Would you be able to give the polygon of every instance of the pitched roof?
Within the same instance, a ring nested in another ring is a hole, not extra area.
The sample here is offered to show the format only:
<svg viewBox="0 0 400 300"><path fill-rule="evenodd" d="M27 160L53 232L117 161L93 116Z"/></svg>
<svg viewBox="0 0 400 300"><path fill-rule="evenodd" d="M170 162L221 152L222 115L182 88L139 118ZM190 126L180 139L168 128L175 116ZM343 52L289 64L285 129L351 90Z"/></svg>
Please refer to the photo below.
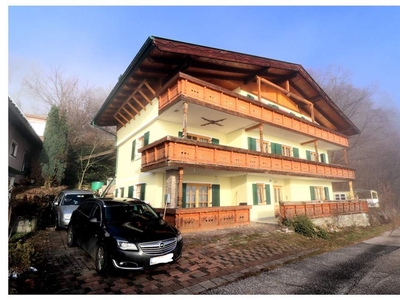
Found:
<svg viewBox="0 0 400 300"><path fill-rule="evenodd" d="M137 54L124 72L92 121L99 126L114 126L118 124L117 120L113 117L115 112L144 80L151 86L159 89L170 79L179 72L210 82L216 80L228 82L241 82L245 84L256 80L257 75L278 85L288 81L290 85L291 92L313 103L314 107L319 113L315 120L321 124L334 124L337 131L347 135L359 134L359 130L328 96L301 65L272 59L183 42L151 36L145 42Z"/></svg>

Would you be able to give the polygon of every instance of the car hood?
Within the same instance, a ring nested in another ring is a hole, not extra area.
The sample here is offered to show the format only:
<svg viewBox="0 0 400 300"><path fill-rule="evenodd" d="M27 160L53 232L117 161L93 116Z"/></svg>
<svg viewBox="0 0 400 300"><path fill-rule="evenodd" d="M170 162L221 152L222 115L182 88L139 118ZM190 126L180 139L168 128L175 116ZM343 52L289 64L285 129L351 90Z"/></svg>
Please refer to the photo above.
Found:
<svg viewBox="0 0 400 300"><path fill-rule="evenodd" d="M111 236L122 238L128 240L126 241L145 242L173 238L177 236L178 230L174 227L170 225L162 219L144 221L146 220L134 220L126 222L116 223L110 223L106 225L106 229Z"/></svg>

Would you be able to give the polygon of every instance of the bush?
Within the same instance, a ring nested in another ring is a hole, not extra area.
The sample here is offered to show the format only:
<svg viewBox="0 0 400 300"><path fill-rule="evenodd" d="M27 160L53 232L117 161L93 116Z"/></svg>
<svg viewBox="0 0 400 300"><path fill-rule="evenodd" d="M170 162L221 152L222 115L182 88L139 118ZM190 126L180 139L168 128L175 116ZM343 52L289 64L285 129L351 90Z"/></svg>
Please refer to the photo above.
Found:
<svg viewBox="0 0 400 300"><path fill-rule="evenodd" d="M290 228L295 232L308 237L314 238L314 237L326 239L328 238L328 234L324 229L320 227L315 225L307 216L303 215L298 215L290 219L284 219L283 224L284 225Z"/></svg>
<svg viewBox="0 0 400 300"><path fill-rule="evenodd" d="M34 249L32 245L29 241L19 240L15 242L9 241L9 254L8 252L9 273L10 275L14 273L20 274L26 271L30 268L34 253L35 253Z"/></svg>

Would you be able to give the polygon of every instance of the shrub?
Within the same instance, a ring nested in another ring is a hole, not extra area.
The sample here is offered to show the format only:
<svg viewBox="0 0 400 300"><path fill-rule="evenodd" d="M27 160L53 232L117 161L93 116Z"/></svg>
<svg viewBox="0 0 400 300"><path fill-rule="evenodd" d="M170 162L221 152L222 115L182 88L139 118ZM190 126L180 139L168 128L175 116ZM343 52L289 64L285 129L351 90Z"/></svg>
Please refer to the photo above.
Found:
<svg viewBox="0 0 400 300"><path fill-rule="evenodd" d="M320 227L315 225L307 216L303 215L298 215L290 219L285 219L282 224L294 230L294 232L298 233L305 236L313 238L316 237L325 239L329 238L327 233L324 229Z"/></svg>
<svg viewBox="0 0 400 300"><path fill-rule="evenodd" d="M19 274L24 272L30 268L34 253L34 249L32 245L29 241L17 240L19 241L13 242L9 241L9 254L8 252L9 273L11 276L14 272Z"/></svg>

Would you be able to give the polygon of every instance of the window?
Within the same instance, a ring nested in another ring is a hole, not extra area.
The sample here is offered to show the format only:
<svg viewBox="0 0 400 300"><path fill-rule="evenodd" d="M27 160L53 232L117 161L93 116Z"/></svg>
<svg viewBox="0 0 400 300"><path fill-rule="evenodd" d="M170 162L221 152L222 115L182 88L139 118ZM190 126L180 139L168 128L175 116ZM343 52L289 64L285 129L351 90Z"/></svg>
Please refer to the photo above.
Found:
<svg viewBox="0 0 400 300"><path fill-rule="evenodd" d="M124 197L124 187L121 187L120 190L120 197Z"/></svg>
<svg viewBox="0 0 400 300"><path fill-rule="evenodd" d="M266 153L269 153L269 148L270 146L268 141L263 141L263 149L264 151L262 152ZM260 144L260 139L255 140L257 141L256 144L256 149L257 151L261 151L260 145L261 143Z"/></svg>
<svg viewBox="0 0 400 300"><path fill-rule="evenodd" d="M136 185L136 189L134 190L136 190L135 197L142 200L145 200L145 194L146 184L144 183L142 184L140 184Z"/></svg>
<svg viewBox="0 0 400 300"><path fill-rule="evenodd" d="M319 201L330 200L329 192L329 188L328 187L316 186L310 186L310 190L311 200L315 200Z"/></svg>
<svg viewBox="0 0 400 300"><path fill-rule="evenodd" d="M187 184L186 187L186 192L185 196L186 202L186 207L188 208L203 207L208 207L209 205L209 196L210 186L207 184Z"/></svg>
<svg viewBox="0 0 400 300"><path fill-rule="evenodd" d="M276 204L281 202L283 201L282 196L282 188L279 186L274 186L274 199Z"/></svg>
<svg viewBox="0 0 400 300"><path fill-rule="evenodd" d="M306 151L306 156L307 160L313 161L317 161L317 157L316 152L311 151L307 150Z"/></svg>
<svg viewBox="0 0 400 300"><path fill-rule="evenodd" d="M10 153L11 156L15 158L17 155L18 148L18 144L17 142L13 140L11 144Z"/></svg>
<svg viewBox="0 0 400 300"><path fill-rule="evenodd" d="M291 157L292 155L292 147L288 146L282 146L282 155L285 156Z"/></svg>
<svg viewBox="0 0 400 300"><path fill-rule="evenodd" d="M218 140L217 139L213 139L210 137L200 135L191 133L187 133L187 137L186 138L191 140L203 142L218 144L217 142L214 142ZM180 132L178 134L179 137L182 137L184 133Z"/></svg>
<svg viewBox="0 0 400 300"><path fill-rule="evenodd" d="M268 184L258 183L254 183L252 187L253 189L253 205L266 205L264 204L270 205L271 203L270 185Z"/></svg>
<svg viewBox="0 0 400 300"><path fill-rule="evenodd" d="M132 142L131 159L132 160L141 158L141 152L137 151L141 148L149 144L149 132L146 132L145 134Z"/></svg>
<svg viewBox="0 0 400 300"><path fill-rule="evenodd" d="M294 147L289 146L271 142L270 144L271 150L272 151L270 153L274 154L283 155L283 156L299 158L299 149Z"/></svg>
<svg viewBox="0 0 400 300"><path fill-rule="evenodd" d="M339 201L344 200L346 200L346 196L347 195L343 194L336 193L335 196L335 200Z"/></svg>

